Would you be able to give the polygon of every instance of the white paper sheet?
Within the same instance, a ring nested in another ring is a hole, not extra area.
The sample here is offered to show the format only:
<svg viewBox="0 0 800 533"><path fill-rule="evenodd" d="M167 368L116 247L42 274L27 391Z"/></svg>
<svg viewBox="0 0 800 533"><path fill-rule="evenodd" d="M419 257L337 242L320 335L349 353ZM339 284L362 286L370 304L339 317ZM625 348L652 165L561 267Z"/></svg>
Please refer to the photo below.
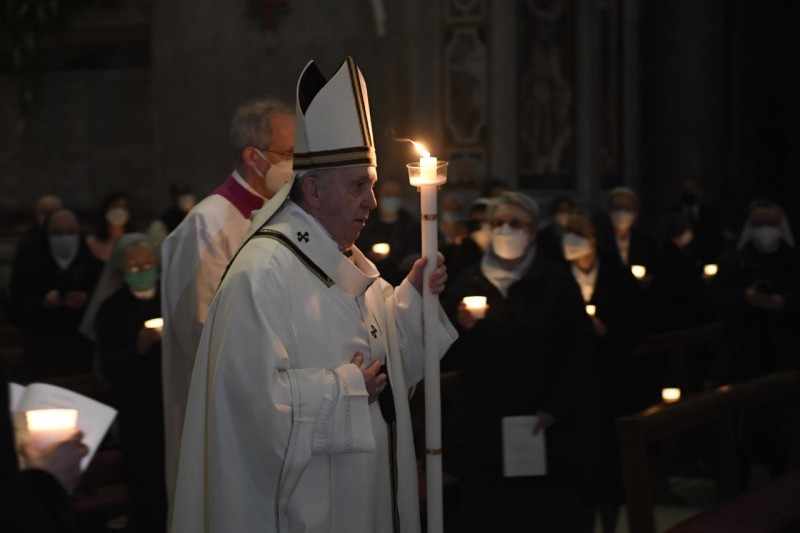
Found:
<svg viewBox="0 0 800 533"><path fill-rule="evenodd" d="M541 476L547 474L547 467L545 441L545 430L540 431L537 435L533 435L533 428L537 421L538 416L515 416L513 417L503 417L502 424L503 459L505 477L531 476Z"/></svg>
<svg viewBox="0 0 800 533"><path fill-rule="evenodd" d="M25 438L27 434L25 419L21 414L26 410L55 408L76 409L78 413L77 427L84 435L82 442L88 446L90 452L81 460L81 470L85 471L116 415L117 411L110 407L73 391L47 384L35 383L24 388L21 396L13 409L17 414L14 418L15 424L15 433L18 439Z"/></svg>

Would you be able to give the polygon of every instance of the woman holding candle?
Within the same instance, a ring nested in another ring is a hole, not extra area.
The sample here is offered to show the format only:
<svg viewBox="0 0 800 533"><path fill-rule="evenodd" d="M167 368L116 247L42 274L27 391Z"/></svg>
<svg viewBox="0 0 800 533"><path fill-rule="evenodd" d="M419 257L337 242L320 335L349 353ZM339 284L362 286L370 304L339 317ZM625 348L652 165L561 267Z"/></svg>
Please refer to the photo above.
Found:
<svg viewBox="0 0 800 533"><path fill-rule="evenodd" d="M157 327L146 327L144 322L161 316L158 280L158 262L155 250L145 234L132 233L120 237L106 267L97 292L100 302L94 322L100 370L111 382L114 399L119 412L121 444L126 463L130 503L131 526L136 531L158 532L166 529L166 495L164 471L164 434L161 377L161 330Z"/></svg>
<svg viewBox="0 0 800 533"><path fill-rule="evenodd" d="M600 508L604 532L611 532L615 530L619 506L623 500L619 455L614 419L656 402L660 384L654 381L658 373L634 363L631 351L633 345L645 336L644 310L642 290L629 269L624 267L613 257L598 250L595 225L590 213L583 209L574 209L569 212L564 230L563 250L571 273L580 288L588 312L595 311L591 316L598 342L597 363L599 379L594 382L593 397L595 401L587 403L584 417L587 447L582 455L587 460L583 470L588 473L588 500Z"/></svg>
<svg viewBox="0 0 800 533"><path fill-rule="evenodd" d="M505 192L491 204L487 214L492 231L490 244L480 264L464 270L448 298L461 334L443 362L450 362L460 371L444 426L444 470L458 479L458 531L579 531L581 527L577 472L577 415L591 372L593 332L577 287L561 267L550 263L536 248L536 231L539 208L533 200L521 193ZM519 415L538 415L538 422L531 432L545 432L548 474L541 477L504 477L501 431L502 418ZM477 319L461 301L466 296L486 296L488 305L483 319Z"/></svg>

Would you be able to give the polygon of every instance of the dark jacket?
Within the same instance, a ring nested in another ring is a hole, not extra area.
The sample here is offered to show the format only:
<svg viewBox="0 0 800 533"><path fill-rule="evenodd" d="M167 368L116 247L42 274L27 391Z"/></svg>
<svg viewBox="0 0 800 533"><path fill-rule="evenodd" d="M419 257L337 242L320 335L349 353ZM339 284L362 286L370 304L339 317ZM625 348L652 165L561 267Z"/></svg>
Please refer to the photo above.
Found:
<svg viewBox="0 0 800 533"><path fill-rule="evenodd" d="M503 416L534 415L540 410L555 415L557 422L545 431L548 460L548 476L538 482L568 483L575 460L575 419L587 382L591 377L594 345L592 328L575 282L561 267L548 262L542 254L538 254L528 272L510 287L507 299L484 277L477 265L465 271L457 282L446 306L452 311L465 295L487 295L489 307L486 317L470 331L461 331L459 338L445 357L453 359L459 374L450 410L445 421L445 469L457 477L476 480L497 480L502 478L501 422Z"/></svg>
<svg viewBox="0 0 800 533"><path fill-rule="evenodd" d="M778 250L771 254L758 253L750 243L721 264L714 284L716 305L723 319L726 336L730 343L730 361L726 368L729 378L736 380L748 379L775 371L800 369L800 329L800 253L784 242ZM752 286L757 287L760 292L771 295L781 295L785 303L784 309L777 311L762 309L750 305L745 298L745 290Z"/></svg>

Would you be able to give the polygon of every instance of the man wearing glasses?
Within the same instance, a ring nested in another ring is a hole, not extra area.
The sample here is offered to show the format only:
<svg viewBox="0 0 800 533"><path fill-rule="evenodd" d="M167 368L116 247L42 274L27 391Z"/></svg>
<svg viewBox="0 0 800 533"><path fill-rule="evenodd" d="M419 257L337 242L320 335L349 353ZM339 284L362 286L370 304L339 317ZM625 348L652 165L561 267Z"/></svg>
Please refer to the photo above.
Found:
<svg viewBox="0 0 800 533"><path fill-rule="evenodd" d="M184 413L195 356L209 306L227 266L240 244L250 224L252 213L258 210L291 178L295 131L294 110L282 102L270 99L256 99L236 109L231 125L230 138L234 156L234 171L212 194L196 205L162 245L162 310L164 317L162 360L166 433L166 478L170 507L172 502Z"/></svg>

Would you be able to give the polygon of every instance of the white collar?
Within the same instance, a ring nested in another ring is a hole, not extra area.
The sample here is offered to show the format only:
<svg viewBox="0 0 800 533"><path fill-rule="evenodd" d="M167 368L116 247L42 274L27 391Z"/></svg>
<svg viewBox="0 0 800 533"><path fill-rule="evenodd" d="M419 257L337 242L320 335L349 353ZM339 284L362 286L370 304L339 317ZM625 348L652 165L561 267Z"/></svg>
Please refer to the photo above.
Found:
<svg viewBox="0 0 800 533"><path fill-rule="evenodd" d="M270 221L267 228L281 233L285 236L344 291L355 297L361 295L379 276L378 270L373 263L366 258L356 246L351 247L352 255L349 259L340 251L339 247L319 221L290 200L287 200Z"/></svg>

